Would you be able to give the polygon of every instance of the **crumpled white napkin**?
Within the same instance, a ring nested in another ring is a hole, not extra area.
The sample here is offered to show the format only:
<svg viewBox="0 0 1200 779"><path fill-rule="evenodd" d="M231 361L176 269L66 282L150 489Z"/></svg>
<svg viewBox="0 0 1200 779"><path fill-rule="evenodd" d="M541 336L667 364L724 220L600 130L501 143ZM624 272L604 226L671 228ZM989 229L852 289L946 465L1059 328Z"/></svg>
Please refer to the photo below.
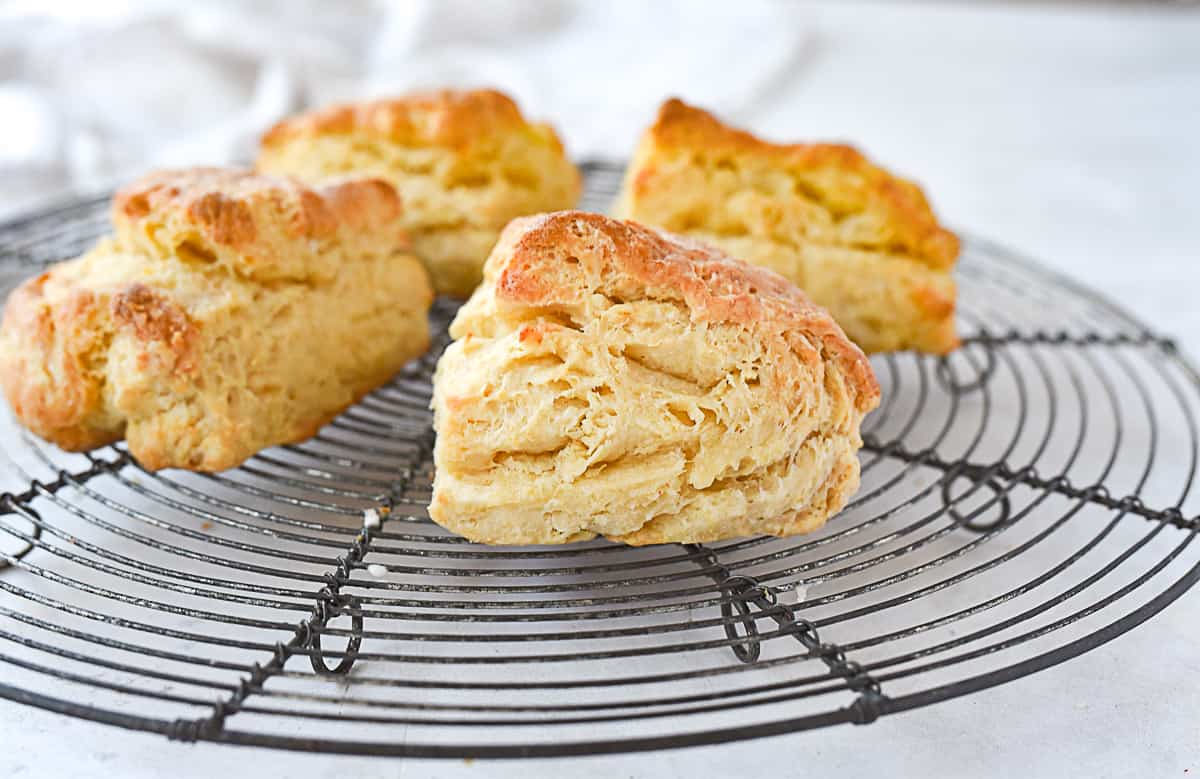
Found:
<svg viewBox="0 0 1200 779"><path fill-rule="evenodd" d="M512 94L529 115L555 123L573 156L625 156L664 96L679 95L734 117L770 99L774 87L795 76L808 42L805 12L794 3L766 0L709 3L678 0L595 3L582 0L413 0L406 2L284 0L250 3L227 0L207 3L135 2L111 4L26 0L0 9L0 214L11 213L62 191L94 190L156 166L252 160L257 135L279 117L309 105L435 86L495 86Z"/></svg>

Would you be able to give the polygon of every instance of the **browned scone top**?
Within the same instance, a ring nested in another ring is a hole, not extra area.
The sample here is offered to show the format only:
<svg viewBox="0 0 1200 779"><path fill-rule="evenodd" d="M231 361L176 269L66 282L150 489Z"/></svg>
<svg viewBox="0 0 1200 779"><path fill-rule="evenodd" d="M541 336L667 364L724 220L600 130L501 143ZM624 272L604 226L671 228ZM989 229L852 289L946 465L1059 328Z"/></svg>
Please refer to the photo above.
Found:
<svg viewBox="0 0 1200 779"><path fill-rule="evenodd" d="M728 125L706 112L673 99L665 103L635 149L614 214L714 245L731 255L781 274L830 312L849 337L868 353L910 349L942 355L958 347L955 317L957 292L952 272L959 250L958 238L940 225L919 186L878 166L850 146L821 143L775 144Z"/></svg>
<svg viewBox="0 0 1200 779"><path fill-rule="evenodd" d="M0 384L18 420L35 433L68 450L87 450L125 437L130 452L147 468L225 469L270 445L302 439L426 348L428 339L425 315L433 296L427 277L395 222L401 203L390 185L370 180L336 183L312 190L291 180L209 168L154 173L122 189L112 201L114 236L102 239L81 257L55 265L11 292L0 328Z"/></svg>
<svg viewBox="0 0 1200 779"><path fill-rule="evenodd" d="M777 273L738 260L711 246L628 221L616 220L590 212L568 211L514 219L503 232L492 257L500 261L486 268L487 281L494 284L496 299L531 306L571 306L581 304L596 291L617 299L635 294L668 299L679 295L696 320L735 323L748 327L764 339L783 339L808 362L825 353L841 367L854 390L858 409L865 412L878 406L879 386L865 353L848 339L830 315ZM563 249L580 241L583 226L608 239L599 264L560 262Z"/></svg>
<svg viewBox="0 0 1200 779"><path fill-rule="evenodd" d="M382 137L402 145L435 145L461 150L472 145L489 142L497 135L520 130L528 125L515 102L505 94L492 89L453 90L443 89L409 93L401 96L334 105L280 121L263 136L261 143L265 150L297 138L331 134L362 134ZM546 132L556 148L562 152L562 142L548 125L536 125Z"/></svg>
<svg viewBox="0 0 1200 779"><path fill-rule="evenodd" d="M804 176L801 187L813 195L840 219L863 213L877 213L888 229L874 241L864 236L864 242L898 250L932 268L943 269L952 267L959 253L958 237L939 224L920 186L878 166L852 146L826 143L777 144L761 139L750 133L727 125L705 110L672 97L661 105L656 120L646 133L663 147L703 148L716 152L729 151L769 157L776 165Z"/></svg>
<svg viewBox="0 0 1200 779"><path fill-rule="evenodd" d="M509 97L493 89L422 92L321 108L280 122L263 137L257 164L258 170L295 176L304 182L317 183L333 177L362 176L380 177L394 186L404 199L403 225L412 239L414 253L424 261L438 293L466 298L480 282L482 266L501 230L513 217L574 207L581 191L581 175L568 158L558 136L549 124L528 120Z"/></svg>
<svg viewBox="0 0 1200 779"><path fill-rule="evenodd" d="M755 534L786 535L814 530L840 509L859 484L860 420L879 403L879 388L866 358L827 314L776 273L731 258L716 249L636 224L576 210L521 218L509 224L485 265L483 281L449 329L455 339L440 359L434 381L435 483L429 510L431 519L470 539L492 544L565 543L601 535L630 544L709 541Z"/></svg>
<svg viewBox="0 0 1200 779"><path fill-rule="evenodd" d="M371 242L401 249L408 243L398 220L402 211L400 197L389 183L375 178L344 179L311 188L293 179L233 169L203 167L154 172L120 189L114 197L110 216L119 240L152 256L179 256L183 259L222 264L231 272L259 281L328 279L338 270L323 256L332 245L369 252Z"/></svg>

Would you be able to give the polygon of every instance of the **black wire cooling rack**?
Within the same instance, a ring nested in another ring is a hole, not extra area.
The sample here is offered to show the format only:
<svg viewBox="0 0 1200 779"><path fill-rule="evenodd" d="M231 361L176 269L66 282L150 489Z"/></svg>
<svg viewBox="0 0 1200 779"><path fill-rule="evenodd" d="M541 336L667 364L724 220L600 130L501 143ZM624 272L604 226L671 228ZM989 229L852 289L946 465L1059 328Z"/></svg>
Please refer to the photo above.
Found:
<svg viewBox="0 0 1200 779"><path fill-rule="evenodd" d="M1047 668L1105 643L1162 610L1200 578L1192 481L1196 468L1200 374L1165 340L1101 297L993 245L968 239L959 272L964 349L944 360L903 353L875 358L884 403L865 423L862 488L849 507L814 536L633 548L598 542L559 547L493 548L469 544L430 523L425 512L431 481L430 377L453 308L438 304L435 349L305 443L266 451L234 471L211 475L144 471L119 446L67 456L21 431L3 411L4 466L0 477L0 697L174 739L379 755L515 757L633 751L744 739L876 718L978 691ZM9 223L0 230L0 285L6 290L47 263L78 253L105 229L105 203L97 198ZM602 209L616 192L619 166L587 165L587 206ZM368 508L384 515L379 526L363 524Z"/></svg>

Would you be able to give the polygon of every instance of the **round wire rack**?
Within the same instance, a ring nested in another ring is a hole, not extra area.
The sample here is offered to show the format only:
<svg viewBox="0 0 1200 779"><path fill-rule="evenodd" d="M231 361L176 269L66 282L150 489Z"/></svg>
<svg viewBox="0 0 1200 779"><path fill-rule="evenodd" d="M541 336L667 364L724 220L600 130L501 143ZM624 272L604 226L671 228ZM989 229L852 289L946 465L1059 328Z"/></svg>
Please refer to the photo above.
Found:
<svg viewBox="0 0 1200 779"><path fill-rule="evenodd" d="M508 757L636 751L745 739L844 723L859 723L998 685L1083 654L1141 623L1183 594L1200 576L1193 480L1197 462L1200 376L1172 344L1100 296L992 244L970 239L958 270L964 347L946 360L902 352L873 359L885 400L864 424L863 486L848 508L815 535L631 548L599 541L560 547L497 548L469 544L429 522L425 509L432 485L430 379L454 306L435 305L435 348L305 443L264 451L236 470L215 474L145 471L119 446L67 455L20 430L5 407L0 414L0 569L0 697L54 711L178 739L377 755ZM49 263L77 254L107 228L104 197L15 220L0 228L0 286L4 291ZM603 209L615 195L620 165L587 164L585 207Z"/></svg>

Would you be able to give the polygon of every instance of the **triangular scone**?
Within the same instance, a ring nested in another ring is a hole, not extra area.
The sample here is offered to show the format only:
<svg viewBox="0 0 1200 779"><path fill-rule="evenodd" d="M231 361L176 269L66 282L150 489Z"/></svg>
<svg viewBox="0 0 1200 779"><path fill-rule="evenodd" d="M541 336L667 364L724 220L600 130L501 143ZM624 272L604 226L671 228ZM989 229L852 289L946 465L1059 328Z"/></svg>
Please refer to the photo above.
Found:
<svg viewBox="0 0 1200 779"><path fill-rule="evenodd" d="M306 438L355 400L383 382L428 346L427 312L433 297L427 276L399 228L400 201L390 184L367 179L310 189L291 180L222 169L200 168L152 174L117 192L111 211L115 236L103 239L82 257L57 264L14 290L7 302L0 337L0 381L17 418L32 431L67 450L87 450L125 437L130 452L148 469L171 467L210 471L233 467L262 448Z"/></svg>
<svg viewBox="0 0 1200 779"><path fill-rule="evenodd" d="M725 125L708 113L673 99L663 105L653 126L647 130L629 167L616 214L715 244L734 256L777 271L802 288L812 300L828 309L852 340L868 352L910 349L937 354L945 354L959 345L954 323L956 289L951 274L960 248L956 236L939 225L919 187L876 166L852 147L824 144L776 145Z"/></svg>
<svg viewBox="0 0 1200 779"><path fill-rule="evenodd" d="M503 227L516 216L574 207L580 192L580 175L567 157L558 136L549 125L528 121L510 98L494 89L424 91L392 98L331 106L284 120L264 135L257 165L260 170L297 176L308 183L349 175L375 176L392 183L406 202L401 224L411 236L414 252L425 262L438 292L466 298L480 281L482 265Z"/></svg>
<svg viewBox="0 0 1200 779"><path fill-rule="evenodd" d="M869 362L825 312L777 274L731 259L715 249L635 224L584 212L563 212L513 220L487 262L484 281L450 327L455 340L442 357L435 377L436 477L429 515L441 525L472 540L497 544L561 543L602 536L632 544L707 541L754 534L786 535L818 529L858 487L859 422L878 403L879 390Z"/></svg>

